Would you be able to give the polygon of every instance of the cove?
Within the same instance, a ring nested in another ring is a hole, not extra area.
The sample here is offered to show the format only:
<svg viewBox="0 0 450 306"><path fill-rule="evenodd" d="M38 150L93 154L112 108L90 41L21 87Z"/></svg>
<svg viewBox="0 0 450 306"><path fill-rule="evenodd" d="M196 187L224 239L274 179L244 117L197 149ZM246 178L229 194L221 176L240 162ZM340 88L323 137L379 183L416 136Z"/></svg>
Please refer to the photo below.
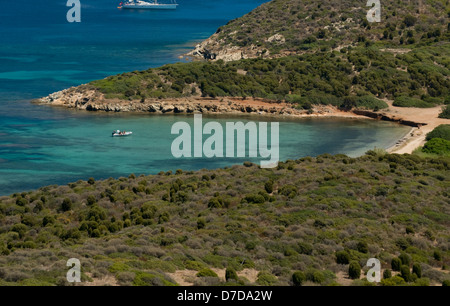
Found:
<svg viewBox="0 0 450 306"><path fill-rule="evenodd" d="M186 170L213 169L240 164L246 161L258 163L260 159L246 158L189 158L177 159L172 156L171 145L176 136L171 134L171 125L183 120L193 127L194 115L170 115L156 116L145 114L95 113L39 106L33 115L24 118L6 117L0 123L2 141L0 145L0 194L4 195L54 184L64 184L91 177L98 179L126 176L130 174L155 174L161 171L182 169ZM388 148L407 133L411 128L388 122L380 122L368 119L345 119L307 118L294 120L264 117L261 121L269 121L279 122L279 149L280 161L327 153L334 154L342 153L353 157L361 155L373 148ZM238 118L211 115L202 117L204 125L210 121L219 122L224 129L227 121L255 121L258 117L237 116ZM133 131L133 136L124 138L113 138L110 131L115 129ZM45 113L45 119L41 117L41 112Z"/></svg>

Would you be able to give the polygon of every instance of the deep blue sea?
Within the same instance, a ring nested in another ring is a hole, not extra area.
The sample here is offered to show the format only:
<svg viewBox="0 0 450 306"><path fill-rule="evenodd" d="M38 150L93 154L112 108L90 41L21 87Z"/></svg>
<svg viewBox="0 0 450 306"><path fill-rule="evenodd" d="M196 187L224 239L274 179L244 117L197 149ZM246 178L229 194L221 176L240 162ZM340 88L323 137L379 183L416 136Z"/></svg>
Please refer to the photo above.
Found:
<svg viewBox="0 0 450 306"><path fill-rule="evenodd" d="M219 26L250 11L265 1L261 0L178 0L179 6L176 11L130 11L117 9L118 0L82 0L81 23L68 23L66 19L66 0L31 1L17 0L1 6L0 15L0 196L53 184L62 184L91 177L98 179L123 176L156 173L162 170L216 168L243 162L249 158L223 159L174 159L171 154L171 142L176 137L170 134L172 124L179 120L192 121L191 117L118 114L94 113L33 105L30 100L65 88L126 71L141 70L183 60L178 57L189 51L197 43L213 34ZM306 119L297 121L284 121L280 123L280 157L286 159L325 153L344 153L355 156L375 147L389 147L409 129L390 123L365 120L322 120ZM134 135L128 138L114 139L110 136L113 129L133 130ZM231 118L211 117L204 120L215 120L224 123ZM244 121L250 118L238 117Z"/></svg>

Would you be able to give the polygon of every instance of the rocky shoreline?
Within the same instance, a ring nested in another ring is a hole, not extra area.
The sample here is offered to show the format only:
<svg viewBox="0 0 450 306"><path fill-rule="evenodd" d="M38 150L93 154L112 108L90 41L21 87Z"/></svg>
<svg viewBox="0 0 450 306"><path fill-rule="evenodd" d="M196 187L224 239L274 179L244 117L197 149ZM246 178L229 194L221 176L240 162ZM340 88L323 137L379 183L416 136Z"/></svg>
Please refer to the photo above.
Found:
<svg viewBox="0 0 450 306"><path fill-rule="evenodd" d="M408 120L384 111L375 111L356 109L349 111L343 111L331 105L314 105L313 110L306 110L293 108L292 104L274 101L258 98L242 98L230 97L208 98L195 96L191 97L164 99L148 99L144 101L134 100L106 99L103 94L93 89L86 89L82 86L74 87L57 92L50 95L33 101L33 103L55 106L60 106L73 109L92 111L117 112L134 112L160 114L187 114L192 113L215 114L235 114L282 116L301 117L336 117L359 118L371 118L377 120L388 121L418 128L427 125L427 123Z"/></svg>
<svg viewBox="0 0 450 306"><path fill-rule="evenodd" d="M259 99L246 99L229 97L217 98L191 97L167 99L148 99L144 101L134 100L105 99L104 95L94 90L81 90L77 87L73 87L33 101L33 103L90 111L121 112L143 112L159 114L167 114L173 113L178 114L185 113L187 114L196 112L221 114L230 113L236 114L283 115L303 115L308 112L304 110L298 110L285 103L280 103ZM330 112L332 111L324 109L318 112Z"/></svg>

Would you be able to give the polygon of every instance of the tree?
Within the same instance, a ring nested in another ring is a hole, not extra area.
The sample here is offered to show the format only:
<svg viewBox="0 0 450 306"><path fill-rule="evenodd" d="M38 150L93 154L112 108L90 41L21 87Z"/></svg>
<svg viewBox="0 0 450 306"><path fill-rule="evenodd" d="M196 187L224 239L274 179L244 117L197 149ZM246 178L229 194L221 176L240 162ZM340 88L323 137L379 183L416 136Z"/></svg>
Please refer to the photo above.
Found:
<svg viewBox="0 0 450 306"><path fill-rule="evenodd" d="M383 279L388 279L392 277L392 275L391 270L387 269L385 271L384 269L383 275Z"/></svg>
<svg viewBox="0 0 450 306"><path fill-rule="evenodd" d="M72 202L69 198L65 198L62 203L61 206L61 210L64 212L66 212L72 209Z"/></svg>
<svg viewBox="0 0 450 306"><path fill-rule="evenodd" d="M412 278L409 266L405 265L402 265L400 269L400 276L407 282L411 282L412 280Z"/></svg>
<svg viewBox="0 0 450 306"><path fill-rule="evenodd" d="M270 180L264 184L266 185L264 186L267 193L271 194L273 191L274 184L272 180Z"/></svg>
<svg viewBox="0 0 450 306"><path fill-rule="evenodd" d="M225 275L226 281L233 280L238 281L238 276L236 272L233 268L227 268L225 272Z"/></svg>
<svg viewBox="0 0 450 306"><path fill-rule="evenodd" d="M391 267L393 271L400 271L400 270L402 263L400 259L398 258L393 258L391 261Z"/></svg>
<svg viewBox="0 0 450 306"><path fill-rule="evenodd" d="M87 198L87 204L90 206L94 205L97 201L94 195L89 195Z"/></svg>
<svg viewBox="0 0 450 306"><path fill-rule="evenodd" d="M417 18L411 15L407 15L404 19L403 23L408 27L414 26L417 20Z"/></svg>
<svg viewBox="0 0 450 306"><path fill-rule="evenodd" d="M300 271L296 271L298 272L294 272L292 276L292 279L294 286L301 286L306 279L306 277L304 273Z"/></svg>
<svg viewBox="0 0 450 306"><path fill-rule="evenodd" d="M399 258L401 261L402 265L405 265L409 267L410 265L410 259L409 255L405 253L401 253L399 256Z"/></svg>
<svg viewBox="0 0 450 306"><path fill-rule="evenodd" d="M347 251L340 251L336 252L336 262L339 264L345 264L343 265L349 264L350 260L350 256Z"/></svg>
<svg viewBox="0 0 450 306"><path fill-rule="evenodd" d="M348 269L349 277L352 279L359 279L361 274L361 268L360 264L356 261L352 261L349 266L349 271Z"/></svg>
<svg viewBox="0 0 450 306"><path fill-rule="evenodd" d="M417 275L418 278L421 278L422 276L422 272L421 265L418 263L414 263L412 269L412 273L416 275Z"/></svg>
<svg viewBox="0 0 450 306"><path fill-rule="evenodd" d="M442 260L442 256L440 252L437 250L435 250L433 254L434 259L438 261L441 261Z"/></svg>
<svg viewBox="0 0 450 306"><path fill-rule="evenodd" d="M357 246L357 250L362 253L368 253L368 246L367 242L363 241L359 241L361 242L358 242Z"/></svg>
<svg viewBox="0 0 450 306"><path fill-rule="evenodd" d="M439 118L450 119L450 105L447 105L442 111L439 115Z"/></svg>
<svg viewBox="0 0 450 306"><path fill-rule="evenodd" d="M16 205L21 206L26 206L24 205L28 204L28 200L22 197L18 197L16 200Z"/></svg>
<svg viewBox="0 0 450 306"><path fill-rule="evenodd" d="M205 228L206 224L206 220L204 218L200 218L199 220L198 218L197 225L197 229L201 229Z"/></svg>

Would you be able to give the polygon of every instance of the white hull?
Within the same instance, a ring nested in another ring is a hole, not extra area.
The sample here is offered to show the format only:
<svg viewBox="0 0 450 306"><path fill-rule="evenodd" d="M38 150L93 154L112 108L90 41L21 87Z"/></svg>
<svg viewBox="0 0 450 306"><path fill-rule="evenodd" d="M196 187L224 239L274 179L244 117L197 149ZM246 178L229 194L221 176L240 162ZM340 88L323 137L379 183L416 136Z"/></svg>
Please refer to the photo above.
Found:
<svg viewBox="0 0 450 306"><path fill-rule="evenodd" d="M113 132L112 137L122 137L129 136L133 134L132 132L128 132L124 133L114 133Z"/></svg>
<svg viewBox="0 0 450 306"><path fill-rule="evenodd" d="M147 4L143 5L135 4L126 4L122 6L119 8L126 9L144 9L149 10L147 9L154 10L159 9L168 10L172 10L177 8L178 4Z"/></svg>

